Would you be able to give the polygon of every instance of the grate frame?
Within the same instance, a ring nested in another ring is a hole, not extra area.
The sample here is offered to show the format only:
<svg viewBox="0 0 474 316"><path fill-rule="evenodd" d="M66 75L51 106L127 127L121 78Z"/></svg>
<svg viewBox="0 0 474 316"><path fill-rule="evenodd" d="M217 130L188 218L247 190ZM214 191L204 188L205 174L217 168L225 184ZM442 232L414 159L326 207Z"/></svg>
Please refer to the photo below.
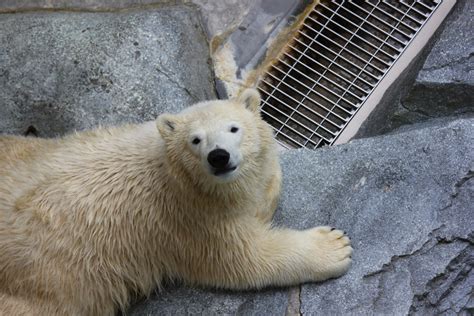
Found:
<svg viewBox="0 0 474 316"><path fill-rule="evenodd" d="M373 95L380 96L380 92L374 93L394 67L402 58L413 42L445 1L439 0L403 0L397 2L369 0L363 1L322 1L314 6L303 20L296 34L260 79L258 88L262 95L261 114L274 130L277 141L285 148L305 147L313 149L349 140L347 136L341 137L349 125L352 135L355 128L354 120L363 111L367 117L367 110L362 110Z"/></svg>

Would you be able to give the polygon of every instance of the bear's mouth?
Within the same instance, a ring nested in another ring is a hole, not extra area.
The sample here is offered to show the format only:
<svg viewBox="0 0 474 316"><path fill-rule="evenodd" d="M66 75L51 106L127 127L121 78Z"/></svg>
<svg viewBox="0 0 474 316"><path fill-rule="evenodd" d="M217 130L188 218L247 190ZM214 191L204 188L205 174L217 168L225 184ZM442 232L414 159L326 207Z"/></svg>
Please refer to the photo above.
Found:
<svg viewBox="0 0 474 316"><path fill-rule="evenodd" d="M237 168L237 166L232 166L234 167L227 167L219 169L215 169L214 171L214 175L217 176L225 175L226 174L235 171Z"/></svg>

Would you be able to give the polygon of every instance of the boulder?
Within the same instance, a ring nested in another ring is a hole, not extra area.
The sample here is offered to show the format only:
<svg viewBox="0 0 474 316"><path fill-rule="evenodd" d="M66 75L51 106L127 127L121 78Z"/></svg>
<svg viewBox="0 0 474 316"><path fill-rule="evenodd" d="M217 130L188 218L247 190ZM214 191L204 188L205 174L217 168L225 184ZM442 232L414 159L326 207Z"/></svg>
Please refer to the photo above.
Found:
<svg viewBox="0 0 474 316"><path fill-rule="evenodd" d="M183 1L165 0L53 0L55 1L47 0L24 0L20 1L16 0L2 0L0 3L0 12L13 12L37 10L53 10L57 9L66 10L70 9L75 10L103 11L108 10L116 10L133 7L157 5L170 4Z"/></svg>
<svg viewBox="0 0 474 316"><path fill-rule="evenodd" d="M343 314L374 315L384 314L397 315L411 314L422 315L439 313L468 315L474 311L474 299L472 288L474 281L474 211L472 204L474 197L474 119L463 119L442 124L424 125L420 128L378 137L356 140L348 144L316 150L293 150L282 152L282 163L284 175L282 198L274 219L275 225L303 229L321 225L330 225L347 231L352 239L354 250L353 265L348 274L338 279L315 284L306 284L289 289L266 289L262 291L235 292L204 289L192 289L177 285L166 286L163 291L134 306L129 311L130 315L193 314L238 314L279 315L298 313L314 315L336 315Z"/></svg>
<svg viewBox="0 0 474 316"><path fill-rule="evenodd" d="M423 66L418 74L411 90L400 101L400 105L392 120L392 127L396 128L401 125L411 124L433 118L457 115L474 115L474 69L474 25L472 17L474 13L474 1L466 0L459 0L450 16L447 20L443 30L428 56Z"/></svg>
<svg viewBox="0 0 474 316"><path fill-rule="evenodd" d="M61 10L84 11L96 12L111 11L118 11L133 8L151 9L165 6L186 4L199 9L207 35L211 39L215 36L225 38L229 32L235 29L242 21L247 13L256 7L258 9L254 4L262 1L242 0L137 0L53 0L0 0L0 13L5 12L21 12L39 10Z"/></svg>
<svg viewBox="0 0 474 316"><path fill-rule="evenodd" d="M213 75L211 71L209 51L196 9L186 6L174 6L151 10L132 10L110 13L41 12L6 14L0 14L0 115L0 133L23 133L32 125L41 136L56 136L75 130L80 130L102 125L140 122L153 119L165 111L178 111L198 101L215 98Z"/></svg>

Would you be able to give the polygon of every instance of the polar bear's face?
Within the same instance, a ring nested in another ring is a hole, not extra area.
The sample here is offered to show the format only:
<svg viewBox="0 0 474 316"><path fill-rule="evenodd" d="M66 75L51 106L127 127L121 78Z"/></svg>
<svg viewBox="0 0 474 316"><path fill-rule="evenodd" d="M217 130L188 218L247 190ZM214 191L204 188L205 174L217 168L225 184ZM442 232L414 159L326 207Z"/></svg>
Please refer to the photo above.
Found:
<svg viewBox="0 0 474 316"><path fill-rule="evenodd" d="M189 127L189 135L187 140L190 150L195 157L199 158L202 166L208 173L223 181L233 179L238 173L242 160L241 144L243 139L244 127L239 121L221 117L221 120L214 119L205 126L202 121L198 120L191 123Z"/></svg>
<svg viewBox="0 0 474 316"><path fill-rule="evenodd" d="M259 110L260 98L256 90L246 90L238 98L224 101L214 101L198 103L176 115L163 114L158 118L157 126L165 142L168 157L173 168L182 168L190 176L202 180L221 183L231 182L248 172L248 169L255 166L255 162L260 150L262 124L266 124L260 119Z"/></svg>

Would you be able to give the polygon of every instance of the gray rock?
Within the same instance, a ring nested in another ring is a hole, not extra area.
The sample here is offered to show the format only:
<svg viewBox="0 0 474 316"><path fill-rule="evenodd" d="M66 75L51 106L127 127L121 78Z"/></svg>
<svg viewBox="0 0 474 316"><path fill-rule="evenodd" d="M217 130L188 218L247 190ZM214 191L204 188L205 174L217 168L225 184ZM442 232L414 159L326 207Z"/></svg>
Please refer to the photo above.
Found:
<svg viewBox="0 0 474 316"><path fill-rule="evenodd" d="M474 84L473 54L474 56L474 24L472 17L474 14L474 2L466 0L462 0L455 10L452 16L445 27L439 39L432 49L417 79L419 81L442 83L465 82L470 84Z"/></svg>
<svg viewBox="0 0 474 316"><path fill-rule="evenodd" d="M35 126L41 136L56 136L72 130L80 130L95 126L149 120L166 111L178 111L197 101L214 98L213 76L209 64L209 50L196 10L186 6L175 6L154 10L141 11L137 10L112 13L46 13L0 14L0 115L0 132L22 133L31 125Z"/></svg>
<svg viewBox="0 0 474 316"><path fill-rule="evenodd" d="M53 0L55 1L49 0L2 0L0 3L0 12L10 12L27 11L42 9L63 9L86 10L96 11L97 10L109 10L122 9L132 7L143 6L157 4L170 4L178 2L183 2L185 1L167 0Z"/></svg>
<svg viewBox="0 0 474 316"><path fill-rule="evenodd" d="M209 38L217 36L225 38L229 32L236 29L245 17L261 0L256 1L252 0L190 0L190 1L198 6L202 14L204 24L205 24Z"/></svg>
<svg viewBox="0 0 474 316"><path fill-rule="evenodd" d="M113 11L134 8L153 9L165 5L191 4L198 7L202 15L203 21L210 39L215 36L224 34L229 30L234 29L238 26L255 2L262 1L240 0L136 0L52 0L0 0L0 12L17 12L37 10L72 10L76 11L80 10L85 11Z"/></svg>
<svg viewBox="0 0 474 316"><path fill-rule="evenodd" d="M306 228L315 225L330 225L346 230L352 238L355 251L353 267L349 274L339 279L315 285L303 285L301 295L302 313L321 314L401 315L411 313L423 315L449 311L453 313L461 312L472 295L474 224L474 211L472 205L474 195L474 119L451 122L439 128L433 127L394 135L355 141L347 145L324 149L311 155L305 151L290 151L284 155L286 177L284 186L292 190L284 190L281 206L282 212L277 215L276 222L298 228Z"/></svg>
<svg viewBox="0 0 474 316"><path fill-rule="evenodd" d="M155 294L149 300L142 302L131 308L126 315L235 315L285 315L288 304L288 292L284 289L270 289L263 291L256 292L250 291L243 293L238 293L227 291L196 289L174 286L168 286L163 292Z"/></svg>
<svg viewBox="0 0 474 316"><path fill-rule="evenodd" d="M352 238L354 247L353 266L346 276L318 284L305 284L299 288L240 293L176 287L166 287L164 292L140 303L131 309L131 315L151 315L192 313L207 314L234 314L283 315L285 310L312 315L335 315L348 314L371 315L402 315L407 314L422 315L440 313L466 315L473 312L474 218L474 119L465 119L395 134L353 141L348 144L316 150L295 150L283 152L282 159L284 178L282 198L274 220L276 225L302 229L320 225L330 225L347 231Z"/></svg>
<svg viewBox="0 0 474 316"><path fill-rule="evenodd" d="M461 0L456 6L437 42L433 47L415 81L411 91L401 100L399 109L393 119L393 127L422 121L431 118L470 113L474 113L474 24L472 18L474 14L474 2L469 0Z"/></svg>

